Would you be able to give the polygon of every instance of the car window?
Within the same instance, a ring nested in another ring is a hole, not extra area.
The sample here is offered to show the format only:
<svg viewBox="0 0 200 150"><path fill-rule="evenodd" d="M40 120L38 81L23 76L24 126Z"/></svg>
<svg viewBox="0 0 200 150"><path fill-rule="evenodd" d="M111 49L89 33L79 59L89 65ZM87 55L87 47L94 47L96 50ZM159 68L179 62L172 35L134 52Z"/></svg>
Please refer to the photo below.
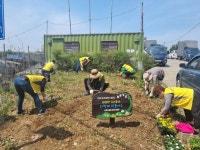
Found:
<svg viewBox="0 0 200 150"><path fill-rule="evenodd" d="M162 53L167 54L167 51L166 47L162 46L151 46L147 51L149 52L147 53L154 54L164 54Z"/></svg>
<svg viewBox="0 0 200 150"><path fill-rule="evenodd" d="M196 60L198 61L198 63L196 67L196 70L200 70L200 58Z"/></svg>
<svg viewBox="0 0 200 150"><path fill-rule="evenodd" d="M200 58L198 56L198 58L193 60L193 61L188 64L188 68L193 69L195 69L200 70Z"/></svg>
<svg viewBox="0 0 200 150"><path fill-rule="evenodd" d="M199 53L199 49L197 48L188 48L187 51L187 53L198 54Z"/></svg>

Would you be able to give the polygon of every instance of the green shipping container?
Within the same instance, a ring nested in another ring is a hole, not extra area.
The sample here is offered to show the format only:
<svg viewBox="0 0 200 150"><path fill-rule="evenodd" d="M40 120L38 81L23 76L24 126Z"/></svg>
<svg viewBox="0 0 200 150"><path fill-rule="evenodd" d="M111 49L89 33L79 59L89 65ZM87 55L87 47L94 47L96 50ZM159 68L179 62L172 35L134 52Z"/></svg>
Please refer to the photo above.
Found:
<svg viewBox="0 0 200 150"><path fill-rule="evenodd" d="M72 52L86 52L90 53L104 51L116 50L119 51L136 52L136 51L140 53L141 52L143 51L143 40L144 36L142 32L139 32L135 33L118 33L98 34L80 34L60 35L44 35L44 48L45 60L48 61L52 59L53 59L53 57L52 52L55 51L59 50L67 53Z"/></svg>

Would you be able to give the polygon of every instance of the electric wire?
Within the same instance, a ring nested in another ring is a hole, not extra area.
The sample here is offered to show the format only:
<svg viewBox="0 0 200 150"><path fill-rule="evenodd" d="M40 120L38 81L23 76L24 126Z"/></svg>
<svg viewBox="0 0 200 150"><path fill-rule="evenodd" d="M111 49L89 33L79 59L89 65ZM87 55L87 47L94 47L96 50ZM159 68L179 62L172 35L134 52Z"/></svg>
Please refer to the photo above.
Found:
<svg viewBox="0 0 200 150"><path fill-rule="evenodd" d="M200 25L200 22L197 23L197 24L193 26L190 30L187 31L177 38L171 41L167 42L164 43L172 43L179 40L180 39L192 31L197 27Z"/></svg>

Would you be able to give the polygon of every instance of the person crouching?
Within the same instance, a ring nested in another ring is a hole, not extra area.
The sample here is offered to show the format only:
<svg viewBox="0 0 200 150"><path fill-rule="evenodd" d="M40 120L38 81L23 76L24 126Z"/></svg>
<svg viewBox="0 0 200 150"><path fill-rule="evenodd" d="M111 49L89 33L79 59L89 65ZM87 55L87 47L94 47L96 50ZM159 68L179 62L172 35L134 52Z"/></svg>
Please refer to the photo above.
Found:
<svg viewBox="0 0 200 150"><path fill-rule="evenodd" d="M93 94L94 90L96 92L103 92L109 85L110 84L106 82L105 79L104 75L96 69L92 69L90 74L89 77L90 78L85 78L84 81L85 91L86 89L85 95L88 95Z"/></svg>

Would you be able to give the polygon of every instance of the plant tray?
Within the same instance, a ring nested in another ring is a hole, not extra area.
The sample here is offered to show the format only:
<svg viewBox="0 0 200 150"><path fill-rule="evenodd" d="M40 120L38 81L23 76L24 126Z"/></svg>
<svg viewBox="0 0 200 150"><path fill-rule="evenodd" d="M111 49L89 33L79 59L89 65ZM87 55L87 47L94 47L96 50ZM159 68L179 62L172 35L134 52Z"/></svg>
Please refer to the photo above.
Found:
<svg viewBox="0 0 200 150"><path fill-rule="evenodd" d="M176 135L177 131L174 126L174 124L171 120L171 118L158 118L157 123L157 125L161 135Z"/></svg>

